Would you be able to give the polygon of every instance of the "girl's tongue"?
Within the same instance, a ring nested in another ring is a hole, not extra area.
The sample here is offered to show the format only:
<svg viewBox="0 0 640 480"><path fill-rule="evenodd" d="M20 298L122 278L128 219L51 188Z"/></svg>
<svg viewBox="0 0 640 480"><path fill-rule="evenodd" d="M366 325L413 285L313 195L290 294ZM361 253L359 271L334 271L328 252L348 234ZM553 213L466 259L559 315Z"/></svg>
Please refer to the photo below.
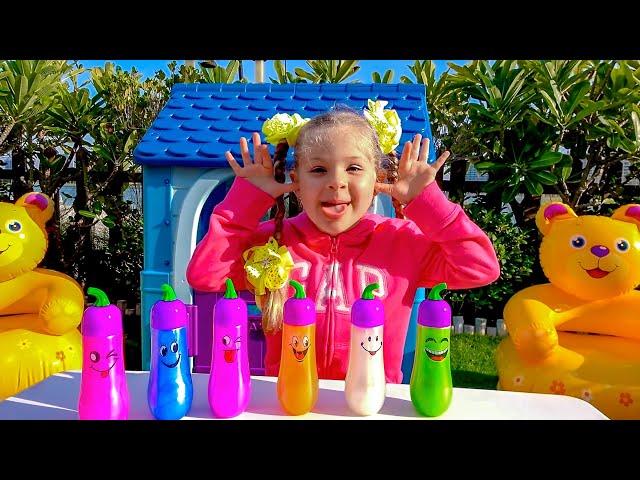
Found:
<svg viewBox="0 0 640 480"><path fill-rule="evenodd" d="M348 204L343 203L341 204L335 204L327 202L321 202L321 208L325 216L331 219L337 219L341 217L346 211Z"/></svg>

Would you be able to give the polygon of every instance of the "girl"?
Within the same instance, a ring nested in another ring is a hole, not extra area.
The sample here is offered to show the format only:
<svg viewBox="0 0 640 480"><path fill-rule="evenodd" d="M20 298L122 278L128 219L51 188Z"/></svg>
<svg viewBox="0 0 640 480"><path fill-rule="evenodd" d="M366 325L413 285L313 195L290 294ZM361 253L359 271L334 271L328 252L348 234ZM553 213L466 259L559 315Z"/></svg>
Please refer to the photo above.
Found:
<svg viewBox="0 0 640 480"><path fill-rule="evenodd" d="M350 109L331 111L309 120L300 130L295 145L292 183L282 183L285 150L276 149L276 177L280 176L280 182L274 178L274 163L257 133L253 134L254 155L252 159L246 138L240 139L243 167L227 152L226 157L236 177L224 200L216 206L211 216L209 231L196 248L187 270L187 280L192 287L201 291L222 291L228 276L240 288L248 288L242 254L250 247L263 244L272 236L287 249L291 265L290 278L303 284L308 297L316 302L316 348L319 379L345 379L350 341L350 307L368 284L376 282L381 286L376 292L385 306L384 355L386 382L402 383L401 363L405 338L416 289L446 282L451 289L481 287L499 278L499 265L490 240L466 215L460 206L449 201L434 180L450 153L446 152L430 165L426 161L430 144L419 135L405 145L395 172L397 180L392 184L376 182L382 177L381 166L388 159L381 151L378 135L363 116ZM271 293L263 309L266 344L266 375L278 375L281 347L282 302L287 298L288 285ZM283 219L283 210L273 221L259 222L278 197L294 191L304 211L293 218ZM402 209L406 218L389 218L367 212L377 191L389 194Z"/></svg>

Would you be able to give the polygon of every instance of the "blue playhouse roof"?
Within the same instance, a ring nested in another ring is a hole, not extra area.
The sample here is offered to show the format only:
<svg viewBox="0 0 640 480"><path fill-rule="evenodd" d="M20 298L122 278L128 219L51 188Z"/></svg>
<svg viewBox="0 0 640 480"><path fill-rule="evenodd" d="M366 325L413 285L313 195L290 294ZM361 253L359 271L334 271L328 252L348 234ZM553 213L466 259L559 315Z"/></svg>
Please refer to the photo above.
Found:
<svg viewBox="0 0 640 480"><path fill-rule="evenodd" d="M145 165L174 166L228 167L224 152L230 150L238 159L240 155L238 142L242 135L249 139L253 132L259 132L264 140L261 130L263 122L277 113L297 113L304 117L312 117L330 109L336 104L346 105L360 111L367 105L367 99L389 101L387 108L394 108L400 117L403 131L400 145L418 133L431 137L426 108L424 86L419 84L238 84L175 84L171 92L170 98L134 151L135 162ZM288 154L288 162L292 161L291 148Z"/></svg>

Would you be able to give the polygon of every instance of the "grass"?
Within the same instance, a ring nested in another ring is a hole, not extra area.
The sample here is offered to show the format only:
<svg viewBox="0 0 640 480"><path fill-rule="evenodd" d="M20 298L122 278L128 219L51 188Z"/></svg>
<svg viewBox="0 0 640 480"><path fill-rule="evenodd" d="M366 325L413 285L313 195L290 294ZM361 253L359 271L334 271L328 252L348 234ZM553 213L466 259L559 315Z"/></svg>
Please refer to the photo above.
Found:
<svg viewBox="0 0 640 480"><path fill-rule="evenodd" d="M498 378L494 357L495 351L502 338L496 337L478 336L461 334L451 336L451 365L453 385L455 387L496 390Z"/></svg>

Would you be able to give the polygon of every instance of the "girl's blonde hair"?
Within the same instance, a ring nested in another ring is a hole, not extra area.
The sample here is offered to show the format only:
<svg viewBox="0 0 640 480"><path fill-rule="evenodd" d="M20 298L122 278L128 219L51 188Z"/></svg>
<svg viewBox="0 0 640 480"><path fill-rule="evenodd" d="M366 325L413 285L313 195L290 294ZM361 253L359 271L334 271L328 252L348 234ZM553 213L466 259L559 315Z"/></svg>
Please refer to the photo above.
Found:
<svg viewBox="0 0 640 480"><path fill-rule="evenodd" d="M365 117L349 107L338 106L334 109L313 118L301 128L296 141L294 153L294 170L305 156L318 145L322 145L329 141L331 131L336 128L343 127L351 127L362 135L362 147L372 160L376 169L377 181L382 182L389 181L393 182L397 181L398 161L395 151L387 155L382 153L377 134ZM288 283L280 289L274 291L268 290L265 296L259 303L263 314L262 319L263 330L267 333L273 333L281 329L282 323L283 308L288 288ZM284 183L285 179L285 161L289 145L284 141L277 145L274 157L274 175L277 181ZM282 194L276 201L274 237L281 246L281 241L283 220L285 216L285 201ZM289 218L297 213L298 203L293 192L288 194L289 212ZM404 218L401 205L394 199L393 204L397 218Z"/></svg>

